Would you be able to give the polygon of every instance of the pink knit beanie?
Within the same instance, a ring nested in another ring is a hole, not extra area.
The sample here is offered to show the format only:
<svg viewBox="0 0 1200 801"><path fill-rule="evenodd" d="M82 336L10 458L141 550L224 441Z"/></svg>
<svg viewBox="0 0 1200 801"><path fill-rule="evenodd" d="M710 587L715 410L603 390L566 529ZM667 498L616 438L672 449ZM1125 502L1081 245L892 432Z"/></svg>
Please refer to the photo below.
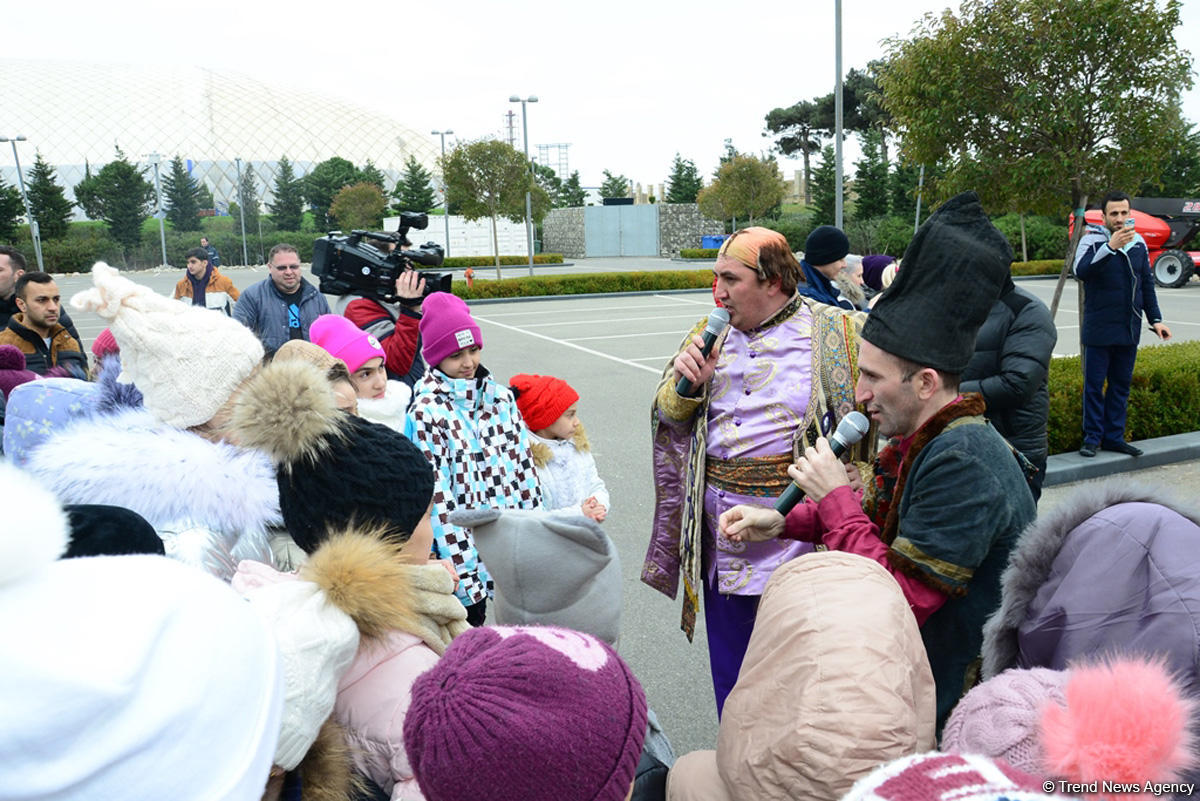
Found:
<svg viewBox="0 0 1200 801"><path fill-rule="evenodd" d="M422 342L422 355L428 366L435 367L444 359L457 351L474 345L482 347L483 343L480 328L471 316L466 303L453 294L441 292L430 293L423 303L419 331Z"/></svg>
<svg viewBox="0 0 1200 801"><path fill-rule="evenodd" d="M943 729L941 749L946 752L979 754L1001 758L1014 767L1036 775L1044 773L1044 757L1039 734L1042 713L1047 703L1062 704L1068 672L1043 668L1010 669L975 687L962 698L951 714Z"/></svg>
<svg viewBox="0 0 1200 801"><path fill-rule="evenodd" d="M119 354L119 347L110 328L105 328L95 339L91 347L92 354L98 359L111 354Z"/></svg>
<svg viewBox="0 0 1200 801"><path fill-rule="evenodd" d="M347 318L334 314L326 314L317 317L310 326L310 340L335 357L343 361L351 374L373 358L387 358L378 339L373 335L359 328Z"/></svg>
<svg viewBox="0 0 1200 801"><path fill-rule="evenodd" d="M647 703L640 684L613 648L590 635L555 627L498 626L472 629L456 637L441 659L415 681L403 728L406 752L422 793L428 801L493 798L529 801L622 801L632 786L647 727Z"/></svg>

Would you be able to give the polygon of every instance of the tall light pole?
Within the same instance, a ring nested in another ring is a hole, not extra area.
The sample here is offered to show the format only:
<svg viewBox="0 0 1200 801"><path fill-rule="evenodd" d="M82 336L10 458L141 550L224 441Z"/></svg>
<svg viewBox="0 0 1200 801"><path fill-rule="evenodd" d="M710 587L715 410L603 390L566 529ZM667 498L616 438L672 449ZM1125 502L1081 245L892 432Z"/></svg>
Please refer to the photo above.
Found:
<svg viewBox="0 0 1200 801"><path fill-rule="evenodd" d="M242 183L241 162L241 158L235 158L235 164L237 172L237 179L236 196L238 200L242 236L243 264L248 266L249 262L246 241L246 234L244 220L244 211L245 199L242 195Z"/></svg>
<svg viewBox="0 0 1200 801"><path fill-rule="evenodd" d="M835 224L839 229L843 229L843 215L844 189L842 140L843 136L843 90L842 67L842 15L841 0L835 0L835 67L836 71L835 90L835 163L836 167L835 182Z"/></svg>
<svg viewBox="0 0 1200 801"><path fill-rule="evenodd" d="M522 109L522 123L524 139L524 154L532 176L532 165L529 161L528 142L528 136L526 104L538 102L538 98L532 95L526 98L522 98L516 95L511 95L508 102L520 102ZM534 263L531 208L531 191L527 189L525 200L526 211L525 213L527 233L527 241L530 277L534 275Z"/></svg>
<svg viewBox="0 0 1200 801"><path fill-rule="evenodd" d="M445 151L445 136L454 134L454 131L448 129L444 131L433 130L430 135L440 135L441 143L443 194L443 213L445 229L445 247L444 256L450 256L450 249L448 197L444 171Z"/></svg>
<svg viewBox="0 0 1200 801"><path fill-rule="evenodd" d="M163 265L167 266L168 264L165 240L165 225L164 221L165 215L163 208L162 195L160 177L160 163L161 157L157 152L153 152L147 156L154 168L155 187L157 202L157 209L154 216L158 219L160 231Z"/></svg>
<svg viewBox="0 0 1200 801"><path fill-rule="evenodd" d="M11 143L18 177L18 181L26 215L30 225L31 237L34 245L35 255L39 271L44 271L43 257L41 248L39 228L28 199L16 147L16 141L27 141L25 135L18 135L14 137L0 137L0 142L7 141Z"/></svg>

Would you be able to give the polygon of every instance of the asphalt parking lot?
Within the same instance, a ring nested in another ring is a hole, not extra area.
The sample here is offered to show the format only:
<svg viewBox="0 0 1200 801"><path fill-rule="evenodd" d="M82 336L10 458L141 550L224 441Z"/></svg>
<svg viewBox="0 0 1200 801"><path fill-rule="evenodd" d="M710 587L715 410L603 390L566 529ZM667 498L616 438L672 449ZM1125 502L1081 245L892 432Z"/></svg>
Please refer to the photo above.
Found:
<svg viewBox="0 0 1200 801"><path fill-rule="evenodd" d="M639 573L645 551L654 499L654 484L650 467L649 414L651 399L663 367L674 354L683 334L712 308L711 294L701 290L692 292L506 301L474 304L473 309L484 336L483 364L502 382L518 372L552 374L569 381L581 395L580 416L587 427L600 473L610 487L613 507L605 526L620 552L624 579L622 652L644 684L651 704L679 753L715 746L717 729L703 625L697 627L695 642L689 644L679 628L680 602L668 599L639 582ZM1200 338L1200 283L1194 281L1187 288L1159 291L1160 304L1177 340ZM1068 283L1059 314L1059 356L1078 353L1078 319L1074 283ZM135 279L167 295L183 272L134 273ZM78 312L74 316L87 345L105 326L96 316ZM64 299L91 284L88 276L59 277ZM1055 284L1049 279L1019 282L1048 303ZM264 277L264 271L234 270L228 272L240 288ZM1156 468L1155 480L1178 484L1173 468ZM1067 486L1048 491L1049 501L1058 502L1071 488ZM1142 344L1158 341L1147 331ZM701 265L685 264L677 266L691 270Z"/></svg>

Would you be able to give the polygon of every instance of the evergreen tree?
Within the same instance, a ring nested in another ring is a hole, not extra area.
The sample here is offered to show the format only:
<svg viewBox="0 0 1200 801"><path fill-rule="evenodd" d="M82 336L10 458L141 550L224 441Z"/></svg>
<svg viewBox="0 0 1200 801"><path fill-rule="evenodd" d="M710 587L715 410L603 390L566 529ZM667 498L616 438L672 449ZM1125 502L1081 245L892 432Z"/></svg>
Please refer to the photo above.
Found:
<svg viewBox="0 0 1200 801"><path fill-rule="evenodd" d="M666 202L671 203L694 203L699 192L703 186L703 182L693 161L681 159L680 153L676 153L668 183Z"/></svg>
<svg viewBox="0 0 1200 801"><path fill-rule="evenodd" d="M427 212L438 205L437 195L432 185L432 174L411 155L406 159L404 170L391 195L394 201L393 209L398 212L404 211Z"/></svg>
<svg viewBox="0 0 1200 801"><path fill-rule="evenodd" d="M578 170L572 172L571 176L563 183L560 195L563 207L581 207L585 205L586 201L587 193L581 186L581 182Z"/></svg>
<svg viewBox="0 0 1200 801"><path fill-rule="evenodd" d="M57 184L54 168L46 162L38 152L35 156L35 162L30 172L27 190L31 211L39 226L40 234L43 239L58 239L66 236L72 216L72 210L75 204L67 199L63 188Z"/></svg>
<svg viewBox="0 0 1200 801"><path fill-rule="evenodd" d="M882 135L877 128L869 128L860 135L862 146L862 159L856 162L855 182L854 186L857 197L855 205L855 219L862 220L886 216L889 209L889 172L887 162L882 154Z"/></svg>
<svg viewBox="0 0 1200 801"><path fill-rule="evenodd" d="M122 151L117 147L115 159L93 176L88 169L83 181L75 187L75 194L80 204L91 217L93 213L105 223L112 238L120 244L127 255L140 244L142 223L149 217L149 205L155 197L154 186L145 179L144 175L126 159Z"/></svg>
<svg viewBox="0 0 1200 801"><path fill-rule="evenodd" d="M175 231L200 231L200 185L188 172L180 156L176 155L172 160L170 169L163 182L166 199L166 219L171 222Z"/></svg>
<svg viewBox="0 0 1200 801"><path fill-rule="evenodd" d="M303 214L303 195L302 180L296 178L292 165L286 156L282 156L278 163L274 188L274 202L268 206L278 230L287 231L300 231Z"/></svg>
<svg viewBox="0 0 1200 801"><path fill-rule="evenodd" d="M244 218L247 232L252 232L256 231L260 207L254 171L250 163L243 164L241 180L236 201L244 212ZM241 235L242 213L233 216L233 227L236 234Z"/></svg>
<svg viewBox="0 0 1200 801"><path fill-rule="evenodd" d="M910 220L915 219L916 203L916 191L919 179L919 166L902 161L898 161L893 168L889 178L890 209L891 215Z"/></svg>
<svg viewBox="0 0 1200 801"><path fill-rule="evenodd" d="M623 175L618 175L614 176L609 170L605 169L603 173L605 179L600 188L599 191L602 198L623 198L629 196L630 188L630 180Z"/></svg>
<svg viewBox="0 0 1200 801"><path fill-rule="evenodd" d="M836 217L836 170L834 149L832 145L826 145L821 151L821 162L813 169L812 184L812 209L814 226L825 224L834 225ZM843 194L846 188L843 182Z"/></svg>
<svg viewBox="0 0 1200 801"><path fill-rule="evenodd" d="M387 177L374 165L372 161L368 160L360 172L361 181L376 185L382 191L386 192L385 182Z"/></svg>
<svg viewBox="0 0 1200 801"><path fill-rule="evenodd" d="M0 177L0 240L10 242L14 240L20 218L24 215L24 206L18 189L5 183Z"/></svg>
<svg viewBox="0 0 1200 801"><path fill-rule="evenodd" d="M77 204L83 210L86 217L92 220L100 220L102 216L102 210L95 193L96 185L95 177L90 168L90 163L85 159L85 176L73 190Z"/></svg>
<svg viewBox="0 0 1200 801"><path fill-rule="evenodd" d="M332 222L328 214L333 198L343 187L362 182L361 172L348 160L338 157L333 157L315 166L312 171L303 179L304 195L313 212L315 222L318 230L328 231L332 226Z"/></svg>
<svg viewBox="0 0 1200 801"><path fill-rule="evenodd" d="M562 197L563 183L551 167L534 162L532 166L535 180L547 194L551 200L552 207L559 208L566 206Z"/></svg>

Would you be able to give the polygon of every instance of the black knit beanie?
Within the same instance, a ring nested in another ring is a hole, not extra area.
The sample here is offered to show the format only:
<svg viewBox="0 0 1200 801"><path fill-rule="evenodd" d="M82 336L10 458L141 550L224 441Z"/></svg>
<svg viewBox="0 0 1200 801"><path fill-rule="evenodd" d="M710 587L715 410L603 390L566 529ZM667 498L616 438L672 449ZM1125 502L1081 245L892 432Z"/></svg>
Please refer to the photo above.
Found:
<svg viewBox="0 0 1200 801"><path fill-rule="evenodd" d="M71 538L69 546L63 558L109 555L152 554L165 555L165 548L162 540L148 521L136 512L120 506L88 504L75 504L62 507L69 517L71 528Z"/></svg>
<svg viewBox="0 0 1200 801"><path fill-rule="evenodd" d="M948 200L920 227L903 256L902 267L870 313L862 331L862 338L883 350L913 363L957 374L964 370L974 352L976 336L1009 276L1013 254L1007 239L991 224L975 192L964 192Z"/></svg>
<svg viewBox="0 0 1200 801"><path fill-rule="evenodd" d="M813 230L806 239L804 257L805 261L814 266L821 266L834 263L845 257L849 252L849 241L847 235L839 228L829 225L822 225Z"/></svg>
<svg viewBox="0 0 1200 801"><path fill-rule="evenodd" d="M247 383L235 402L232 427L241 444L266 451L276 463L281 512L285 526L297 545L310 554L331 534L352 526L382 529L380 533L398 542L407 541L431 503L434 485L433 468L412 441L392 429L337 410L329 384L319 367L300 361L273 362Z"/></svg>

